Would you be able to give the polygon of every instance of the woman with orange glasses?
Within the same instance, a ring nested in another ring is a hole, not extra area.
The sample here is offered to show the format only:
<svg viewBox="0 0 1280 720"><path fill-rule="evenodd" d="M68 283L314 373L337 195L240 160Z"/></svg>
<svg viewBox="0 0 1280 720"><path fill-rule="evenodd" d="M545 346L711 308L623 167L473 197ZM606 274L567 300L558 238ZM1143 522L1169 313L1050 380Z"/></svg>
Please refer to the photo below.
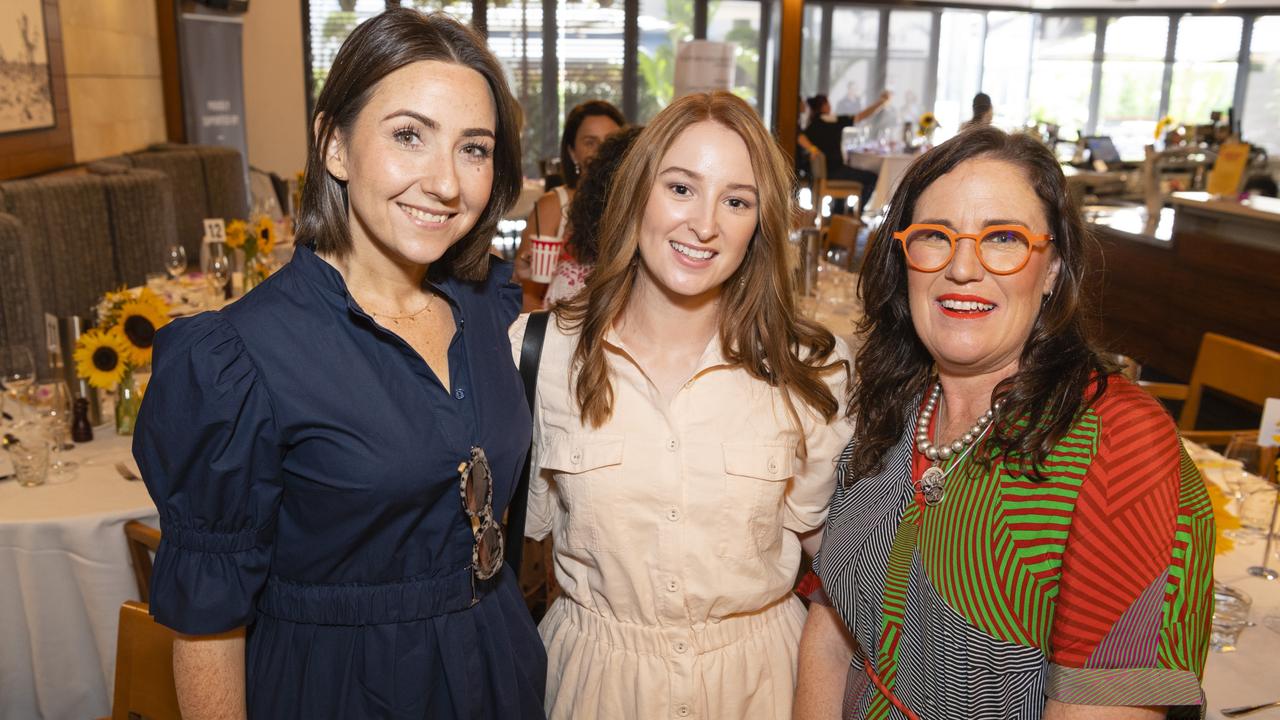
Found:
<svg viewBox="0 0 1280 720"><path fill-rule="evenodd" d="M824 586L807 619L802 643L795 718L1148 718L1197 714L1204 701L1199 681L1209 643L1213 514L1201 479L1183 451L1171 419L1146 393L1112 372L1086 331L1087 236L1053 153L1033 139L982 126L965 132L914 162L895 192L886 221L868 253L861 289L866 313L850 412L857 429L837 468L837 486L816 570Z"/></svg>

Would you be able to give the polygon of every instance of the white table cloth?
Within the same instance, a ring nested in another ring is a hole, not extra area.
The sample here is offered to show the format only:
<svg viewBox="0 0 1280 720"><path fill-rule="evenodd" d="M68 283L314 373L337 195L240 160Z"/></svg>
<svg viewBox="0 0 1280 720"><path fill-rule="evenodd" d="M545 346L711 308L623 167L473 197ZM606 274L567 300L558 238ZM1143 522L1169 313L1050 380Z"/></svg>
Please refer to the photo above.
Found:
<svg viewBox="0 0 1280 720"><path fill-rule="evenodd" d="M66 454L80 464L76 478L67 482L24 489L10 479L0 484L0 719L84 720L109 715L114 673L119 607L125 600L139 599L122 529L125 521L137 519L157 527L158 515L143 483L122 480L113 464L123 459L137 472L130 455L131 438L116 436L110 426L95 428L95 439Z"/></svg>
<svg viewBox="0 0 1280 720"><path fill-rule="evenodd" d="M878 154L859 152L851 152L846 155L846 164L852 167L877 173L878 179L872 196L868 199L864 199L863 207L865 211L875 214L888 202L907 168L918 155L896 154Z"/></svg>
<svg viewBox="0 0 1280 720"><path fill-rule="evenodd" d="M1250 619L1256 626L1244 628L1240 635L1236 651L1229 653L1210 653L1204 672L1203 685L1207 702L1207 717L1213 720L1224 718L1220 710L1224 708L1252 705L1280 699L1280 633L1265 626L1262 620L1269 615L1280 615L1280 580L1270 581L1250 576L1247 571L1248 566L1261 564L1265 545L1260 541L1246 543L1236 540L1232 549L1216 558L1214 568L1215 580L1248 594L1253 602ZM1222 456L1191 443L1187 443L1189 452L1198 463L1207 481L1218 485L1221 490L1229 490L1215 466ZM1280 707L1248 715L1251 720L1280 720ZM1273 545L1269 566L1280 570Z"/></svg>

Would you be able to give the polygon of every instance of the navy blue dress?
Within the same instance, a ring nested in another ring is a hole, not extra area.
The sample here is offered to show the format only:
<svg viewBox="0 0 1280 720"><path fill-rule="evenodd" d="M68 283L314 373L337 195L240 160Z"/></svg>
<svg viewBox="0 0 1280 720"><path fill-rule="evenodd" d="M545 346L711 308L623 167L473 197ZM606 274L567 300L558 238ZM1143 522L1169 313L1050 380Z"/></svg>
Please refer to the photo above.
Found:
<svg viewBox="0 0 1280 720"><path fill-rule="evenodd" d="M486 282L443 281L435 285L452 309L457 331L448 352L451 392L446 390L419 355L399 337L379 327L352 299L338 271L302 246L290 264L224 311L177 320L160 332L133 450L161 517L162 540L153 571L151 610L159 622L186 634L209 634L247 625L246 676L249 718L541 718L546 656L509 565L490 581L472 583L472 533L460 500L458 467L474 444L484 448L494 471L494 510L500 517L513 493L531 437L531 422L506 332L522 301L509 266L495 261Z"/></svg>

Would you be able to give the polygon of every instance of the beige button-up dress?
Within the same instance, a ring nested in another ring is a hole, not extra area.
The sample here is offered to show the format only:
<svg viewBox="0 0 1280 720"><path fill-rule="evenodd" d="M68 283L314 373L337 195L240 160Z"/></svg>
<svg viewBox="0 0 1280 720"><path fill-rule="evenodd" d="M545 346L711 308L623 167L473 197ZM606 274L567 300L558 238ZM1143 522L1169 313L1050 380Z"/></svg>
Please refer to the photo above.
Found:
<svg viewBox="0 0 1280 720"><path fill-rule="evenodd" d="M533 466L526 534L536 539L553 535L555 572L564 593L541 622L540 632L548 650L547 711L552 719L790 718L799 640L806 610L792 592L802 552L797 535L822 526L833 489L834 461L853 433L843 418L829 424L800 404L801 427L794 427L779 392L723 360L717 337L706 349L693 376L667 404L616 334L609 337L614 396L613 418L601 428L584 427L572 398L570 368L577 337L560 331L553 317L549 322L540 364L536 399ZM839 368L826 378L843 411L847 374ZM513 349L518 355L525 324L523 317L512 328ZM837 339L839 356L849 360L848 346ZM802 436L808 459L799 457Z"/></svg>

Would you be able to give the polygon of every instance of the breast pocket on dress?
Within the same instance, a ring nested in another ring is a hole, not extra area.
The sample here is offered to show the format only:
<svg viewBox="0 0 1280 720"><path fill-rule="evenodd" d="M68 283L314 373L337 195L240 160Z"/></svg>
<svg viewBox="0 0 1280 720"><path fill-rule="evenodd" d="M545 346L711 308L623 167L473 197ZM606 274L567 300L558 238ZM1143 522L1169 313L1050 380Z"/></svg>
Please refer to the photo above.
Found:
<svg viewBox="0 0 1280 720"><path fill-rule="evenodd" d="M602 528L600 521L608 521L608 513L617 511L613 508L599 507L593 498L609 497L608 486L622 481L621 466L624 453L624 437L620 435L584 433L553 436L546 441L539 461L543 469L552 471L560 501L567 511L561 534L567 548L607 551L616 549L618 542Z"/></svg>
<svg viewBox="0 0 1280 720"><path fill-rule="evenodd" d="M722 531L718 554L722 557L748 559L759 557L763 551L779 543L783 529L783 499L789 481L794 474L796 441L770 442L723 442L725 481L724 510L721 514Z"/></svg>

